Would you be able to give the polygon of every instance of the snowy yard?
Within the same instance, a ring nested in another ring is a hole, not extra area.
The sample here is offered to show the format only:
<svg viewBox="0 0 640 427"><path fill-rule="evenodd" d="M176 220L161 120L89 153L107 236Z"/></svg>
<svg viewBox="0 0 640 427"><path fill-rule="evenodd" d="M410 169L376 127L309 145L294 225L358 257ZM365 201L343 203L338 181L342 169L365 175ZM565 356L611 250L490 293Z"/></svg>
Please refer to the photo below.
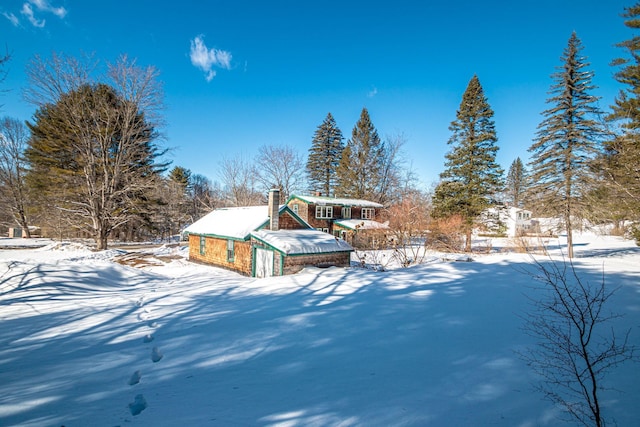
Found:
<svg viewBox="0 0 640 427"><path fill-rule="evenodd" d="M175 426L554 426L560 424L557 410L531 389L534 376L516 354L531 345L533 340L522 332L522 317L530 307L532 264L526 255L503 252L475 256L472 262L431 261L423 265L381 272L358 269L309 269L292 276L256 279L186 261L184 250L158 248L150 260L136 267L114 262L125 257L121 251L92 252L78 245L54 243L42 248L0 249L0 426ZM631 327L631 343L640 345L640 248L622 238L578 235L576 267L582 277L598 281L604 268L607 284L621 287L611 301L611 309L626 315L613 326L623 331ZM621 426L639 425L640 370L631 362L612 372L606 384L623 392L609 391L604 395L604 414ZM24 241L0 238L0 248ZM557 256L561 245L550 245Z"/></svg>

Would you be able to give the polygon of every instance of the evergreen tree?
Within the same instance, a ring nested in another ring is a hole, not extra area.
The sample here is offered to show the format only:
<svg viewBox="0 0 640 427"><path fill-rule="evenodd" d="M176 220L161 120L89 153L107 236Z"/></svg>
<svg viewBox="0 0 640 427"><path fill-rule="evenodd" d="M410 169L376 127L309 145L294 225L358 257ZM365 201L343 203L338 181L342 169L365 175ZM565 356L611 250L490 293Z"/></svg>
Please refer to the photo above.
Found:
<svg viewBox="0 0 640 427"><path fill-rule="evenodd" d="M620 67L614 76L616 80L625 86L616 98L615 103L612 107L613 111L609 119L620 124L620 130L613 140L605 142L604 170L611 184L608 190L613 198L618 202L618 206L627 212L629 219L640 220L640 36L635 36L629 40L621 42L617 46L624 49L628 57L615 59L612 65ZM626 9L622 16L626 18L625 25L629 28L635 30L640 29L640 2Z"/></svg>
<svg viewBox="0 0 640 427"><path fill-rule="evenodd" d="M190 185L191 172L190 170L180 166L175 166L169 173L169 179L173 182L180 185L186 193Z"/></svg>
<svg viewBox="0 0 640 427"><path fill-rule="evenodd" d="M341 196L378 201L382 199L381 188L384 182L385 148L371 120L367 109L363 108L359 119L352 131L352 135L343 151L337 171L339 188L335 192Z"/></svg>
<svg viewBox="0 0 640 427"><path fill-rule="evenodd" d="M573 219L582 217L588 208L587 194L593 185L592 175L589 167L597 152L597 139L604 135L596 118L600 113L596 105L598 98L588 93L596 87L591 83L593 73L584 69L589 65L581 54L582 45L575 32L571 36L561 58L563 64L551 77L555 81L550 90L551 97L546 102L551 106L542 113L545 119L539 124L535 142L528 150L532 152L530 193L541 213L560 217L567 234L568 257L573 257L572 238Z"/></svg>
<svg viewBox="0 0 640 427"><path fill-rule="evenodd" d="M308 176L310 188L315 191L320 191L326 196L334 194L337 181L336 173L340 160L344 146L342 133L330 112L325 119L315 132L309 152L306 168Z"/></svg>
<svg viewBox="0 0 640 427"><path fill-rule="evenodd" d="M508 202L513 206L521 208L523 204L523 200L526 188L526 170L520 158L518 156L512 163L508 171L506 178L506 193Z"/></svg>
<svg viewBox="0 0 640 427"><path fill-rule="evenodd" d="M440 174L441 182L437 187L434 194L434 217L441 218L460 216L463 221L463 230L466 236L466 250L471 251L471 236L474 225L484 210L490 206L496 194L501 191L503 184L503 171L496 162L497 146L497 138L493 117L494 113L487 101L478 77L474 75L465 90L456 118L449 127L452 134L448 142L453 148L446 155L445 170Z"/></svg>
<svg viewBox="0 0 640 427"><path fill-rule="evenodd" d="M160 155L153 141L156 136L155 128L146 120L143 112L138 110L135 105L118 95L112 86L104 84L87 84L74 91L62 94L57 103L44 105L35 112L33 123L28 123L31 135L25 154L30 166L27 181L54 207L65 213L70 224L93 235L98 250L106 249L108 236L111 231L135 218L144 216L148 201L148 191L156 185L155 179L163 166L153 161Z"/></svg>

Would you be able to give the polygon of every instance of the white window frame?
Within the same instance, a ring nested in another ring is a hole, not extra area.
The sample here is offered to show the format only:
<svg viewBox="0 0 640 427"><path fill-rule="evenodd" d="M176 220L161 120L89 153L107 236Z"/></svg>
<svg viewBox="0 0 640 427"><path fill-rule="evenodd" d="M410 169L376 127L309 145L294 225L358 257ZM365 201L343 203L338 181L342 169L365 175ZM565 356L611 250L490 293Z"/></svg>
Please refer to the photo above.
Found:
<svg viewBox="0 0 640 427"><path fill-rule="evenodd" d="M228 241L227 239L227 261L230 262L234 262L235 256L234 244L234 240L229 239Z"/></svg>
<svg viewBox="0 0 640 427"><path fill-rule="evenodd" d="M344 206L346 207L342 207L342 218L345 219L351 219L352 217L352 209L349 205L349 207Z"/></svg>
<svg viewBox="0 0 640 427"><path fill-rule="evenodd" d="M322 228L318 228L315 230L321 231L327 233L329 233L329 228L321 227Z"/></svg>
<svg viewBox="0 0 640 427"><path fill-rule="evenodd" d="M325 206L317 205L316 208L316 218L319 219L329 219L333 218L333 206Z"/></svg>
<svg viewBox="0 0 640 427"><path fill-rule="evenodd" d="M292 211L296 214L298 214L299 210L299 205L298 203L294 203L292 206Z"/></svg>
<svg viewBox="0 0 640 427"><path fill-rule="evenodd" d="M375 209L373 208L362 208L361 211L361 219L364 219L373 220L375 215Z"/></svg>
<svg viewBox="0 0 640 427"><path fill-rule="evenodd" d="M205 255L206 253L206 237L204 236L200 236L199 239L199 243L200 255Z"/></svg>

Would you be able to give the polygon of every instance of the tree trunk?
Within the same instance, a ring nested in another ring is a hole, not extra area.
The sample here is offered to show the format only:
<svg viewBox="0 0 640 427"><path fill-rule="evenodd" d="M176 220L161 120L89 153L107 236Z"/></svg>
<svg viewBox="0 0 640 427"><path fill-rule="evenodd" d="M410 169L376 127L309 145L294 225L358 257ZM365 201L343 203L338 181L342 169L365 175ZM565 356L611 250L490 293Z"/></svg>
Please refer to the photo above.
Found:
<svg viewBox="0 0 640 427"><path fill-rule="evenodd" d="M23 235L24 238L30 238L32 237L27 223L26 220L22 220L24 221L18 221L18 224L23 231L22 235Z"/></svg>
<svg viewBox="0 0 640 427"><path fill-rule="evenodd" d="M101 250L106 250L108 241L108 225L105 220L100 219L94 220L94 226L95 224L94 232L94 239L96 243L96 250L100 251Z"/></svg>
<svg viewBox="0 0 640 427"><path fill-rule="evenodd" d="M574 255L573 248L572 227L571 218L570 214L565 214L565 225L567 236L567 249L568 257L571 259Z"/></svg>
<svg viewBox="0 0 640 427"><path fill-rule="evenodd" d="M466 231L466 233L465 252L470 253L472 250L472 244L471 246L472 240L472 228L468 228Z"/></svg>

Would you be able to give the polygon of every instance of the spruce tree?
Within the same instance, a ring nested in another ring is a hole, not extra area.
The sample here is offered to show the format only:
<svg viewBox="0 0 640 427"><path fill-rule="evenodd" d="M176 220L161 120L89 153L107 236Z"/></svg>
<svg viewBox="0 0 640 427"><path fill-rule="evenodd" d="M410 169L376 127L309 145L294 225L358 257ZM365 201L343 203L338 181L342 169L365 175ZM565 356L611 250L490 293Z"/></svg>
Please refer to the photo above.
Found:
<svg viewBox="0 0 640 427"><path fill-rule="evenodd" d="M521 208L523 205L523 200L526 187L526 170L520 158L518 156L511 164L506 177L506 194L508 202L513 206Z"/></svg>
<svg viewBox="0 0 640 427"><path fill-rule="evenodd" d="M619 132L612 140L605 142L604 170L611 184L608 190L619 206L631 220L640 220L640 36L635 36L616 45L626 51L627 57L614 60L612 65L620 67L613 77L624 86L615 100L609 119L620 124ZM635 30L640 29L640 2L626 9L622 16L628 19L623 23L629 28Z"/></svg>
<svg viewBox="0 0 640 427"><path fill-rule="evenodd" d="M352 131L352 135L343 151L337 172L339 188L335 192L341 196L378 201L382 198L380 193L383 180L385 157L385 147L379 136L377 131L371 120L367 109L363 108L359 119Z"/></svg>
<svg viewBox="0 0 640 427"><path fill-rule="evenodd" d="M326 195L330 195L335 194L335 189L337 181L336 171L338 167L344 146L342 133L330 112L325 119L315 132L310 149L306 166L310 188L315 191L319 191Z"/></svg>
<svg viewBox="0 0 640 427"><path fill-rule="evenodd" d="M598 98L588 93L596 87L591 83L593 73L584 69L589 65L581 54L582 45L575 32L569 38L568 45L561 57L563 63L552 76L554 81L549 92L551 96L546 102L551 106L542 113L545 119L539 124L534 144L528 149L532 153L530 194L538 207L538 213L547 216L556 216L560 218L567 234L568 257L573 257L573 220L583 216L588 206L586 195L593 185L592 175L589 168L597 152L597 141L603 134L597 118L600 113L596 105Z"/></svg>
<svg viewBox="0 0 640 427"><path fill-rule="evenodd" d="M180 166L175 166L169 173L169 179L175 183L180 185L186 193L189 186L190 186L191 172L190 170Z"/></svg>
<svg viewBox="0 0 640 427"><path fill-rule="evenodd" d="M436 188L434 196L434 217L443 218L458 216L462 218L466 241L466 250L471 251L471 236L474 225L484 210L490 206L496 194L503 189L503 171L496 162L497 146L497 138L493 117L494 113L486 98L478 77L474 75L466 88L455 120L451 122L449 129L452 133L448 143L453 148L446 155L445 170L440 174L441 182Z"/></svg>

